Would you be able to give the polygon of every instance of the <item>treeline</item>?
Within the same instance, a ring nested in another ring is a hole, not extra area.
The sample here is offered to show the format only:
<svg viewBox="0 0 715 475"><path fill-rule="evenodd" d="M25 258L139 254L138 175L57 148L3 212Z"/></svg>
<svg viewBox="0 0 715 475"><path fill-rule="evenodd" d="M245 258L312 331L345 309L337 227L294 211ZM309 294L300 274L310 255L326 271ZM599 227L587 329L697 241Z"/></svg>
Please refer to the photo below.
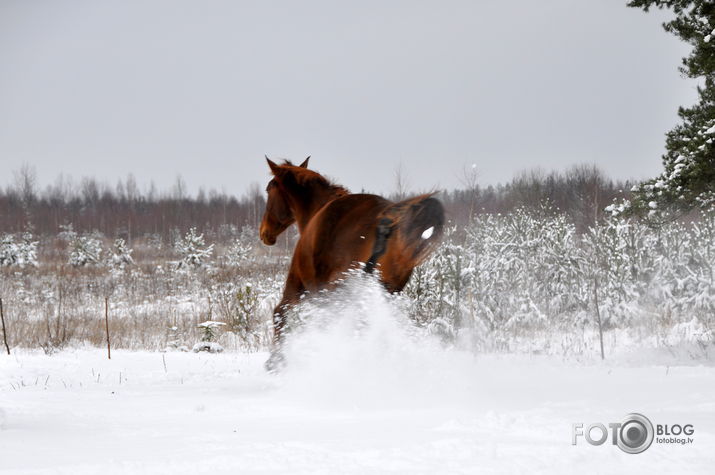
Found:
<svg viewBox="0 0 715 475"><path fill-rule="evenodd" d="M91 178L85 178L77 184L61 177L43 191L37 189L32 171L25 168L16 174L15 183L0 191L0 232L15 233L31 230L34 234L40 236L57 234L64 226L71 224L74 230L81 233L97 231L110 238L121 237L131 242L134 238L146 235L156 235L168 239L175 230L185 231L193 226L201 231L218 229L227 225L255 224L260 221L265 205L265 197L257 186L251 188L248 193L241 197L214 190L207 191L201 190L194 196L189 196L181 179L168 191L160 192L153 186L142 192L131 175L124 181L120 180L114 187Z"/></svg>
<svg viewBox="0 0 715 475"><path fill-rule="evenodd" d="M258 226L265 206L265 195L257 184L241 197L222 192L201 190L194 196L189 196L180 178L170 191L159 192L154 187L141 191L132 176L112 186L88 177L76 183L61 177L43 191L38 189L33 171L26 167L15 173L14 183L0 190L0 233L17 233L29 230L40 236L57 234L64 225L71 224L76 232L97 231L110 238L121 237L131 242L134 238L146 235L156 235L168 240L174 235L194 227L200 232L211 232L229 224L239 229L244 225ZM534 206L547 202L561 213L568 215L579 230L586 229L615 197L628 197L632 183L612 181L594 166L575 166L564 172L532 170L518 175L508 183L492 186L479 186L476 171L464 172L463 188L440 193L449 217L456 224L467 223L473 216L487 213L507 213L516 208Z"/></svg>
<svg viewBox="0 0 715 475"><path fill-rule="evenodd" d="M518 208L530 208L548 204L558 213L565 214L576 227L578 232L582 232L602 217L603 210L616 198L628 198L635 182L627 181L615 181L609 178L598 168L592 165L578 165L563 171L552 171L548 172L538 169L523 172L514 177L509 183L492 186L482 187L477 184L477 173L465 172L464 188L443 194L443 199L454 222L459 225L468 222L470 217L485 214L507 214Z"/></svg>

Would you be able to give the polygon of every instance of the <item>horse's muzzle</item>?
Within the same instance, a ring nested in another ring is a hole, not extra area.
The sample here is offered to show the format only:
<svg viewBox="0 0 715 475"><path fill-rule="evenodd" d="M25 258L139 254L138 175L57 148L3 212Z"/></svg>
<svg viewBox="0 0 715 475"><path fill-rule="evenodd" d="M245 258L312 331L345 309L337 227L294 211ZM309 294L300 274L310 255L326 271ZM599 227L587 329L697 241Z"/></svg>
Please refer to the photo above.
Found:
<svg viewBox="0 0 715 475"><path fill-rule="evenodd" d="M261 232L260 234L260 238L262 242L266 245L271 246L275 244L276 242L276 237L269 234L265 232Z"/></svg>

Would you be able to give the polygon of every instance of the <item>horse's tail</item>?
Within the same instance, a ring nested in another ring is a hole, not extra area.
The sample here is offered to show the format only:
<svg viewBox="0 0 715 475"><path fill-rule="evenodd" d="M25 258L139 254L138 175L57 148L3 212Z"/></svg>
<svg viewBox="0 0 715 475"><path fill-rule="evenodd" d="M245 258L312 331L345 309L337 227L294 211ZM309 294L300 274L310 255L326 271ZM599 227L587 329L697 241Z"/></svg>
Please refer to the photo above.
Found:
<svg viewBox="0 0 715 475"><path fill-rule="evenodd" d="M443 233L444 221L444 210L442 204L431 193L413 198L391 205L379 215L375 241L371 256L366 262L364 269L367 273L372 273L379 259L387 250L388 242L397 241L396 245L399 250L399 262L411 269L423 261L439 242Z"/></svg>
<svg viewBox="0 0 715 475"><path fill-rule="evenodd" d="M402 210L396 222L397 239L401 240L406 253L412 259L414 265L421 263L434 249L441 239L444 230L445 216L443 205L431 193L406 200L398 204Z"/></svg>

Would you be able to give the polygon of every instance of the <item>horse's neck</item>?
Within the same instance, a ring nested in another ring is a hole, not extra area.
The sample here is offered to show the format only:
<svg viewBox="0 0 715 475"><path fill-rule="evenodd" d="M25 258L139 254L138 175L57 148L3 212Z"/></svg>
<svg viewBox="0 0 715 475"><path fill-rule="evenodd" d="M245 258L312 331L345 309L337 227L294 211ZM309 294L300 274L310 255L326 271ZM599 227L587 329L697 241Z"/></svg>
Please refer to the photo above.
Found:
<svg viewBox="0 0 715 475"><path fill-rule="evenodd" d="M293 199L293 204L292 209L300 233L304 232L303 231L315 214L329 202L346 193L328 187L324 189L315 189L308 191L306 189L304 197L309 196L310 200Z"/></svg>

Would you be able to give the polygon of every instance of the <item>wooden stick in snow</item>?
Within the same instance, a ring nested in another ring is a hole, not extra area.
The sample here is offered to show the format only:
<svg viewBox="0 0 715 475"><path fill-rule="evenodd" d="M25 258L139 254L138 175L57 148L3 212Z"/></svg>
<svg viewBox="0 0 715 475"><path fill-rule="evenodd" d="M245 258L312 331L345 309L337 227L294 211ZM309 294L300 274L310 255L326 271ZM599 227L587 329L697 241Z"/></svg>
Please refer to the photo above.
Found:
<svg viewBox="0 0 715 475"><path fill-rule="evenodd" d="M4 342L7 352L8 355L11 355L10 350L7 339L7 333L4 318L3 307L2 302L2 298L0 298L0 319L2 323L3 336Z"/></svg>
<svg viewBox="0 0 715 475"><path fill-rule="evenodd" d="M108 313L108 297L105 297L105 320L106 336L108 355L108 359L111 359L111 355L110 336L109 332Z"/></svg>
<svg viewBox="0 0 715 475"><path fill-rule="evenodd" d="M597 276L594 276L594 304L597 321L599 332L600 351L602 360L606 359L605 358L603 339L603 331L602 324L599 307L598 292L598 280Z"/></svg>

